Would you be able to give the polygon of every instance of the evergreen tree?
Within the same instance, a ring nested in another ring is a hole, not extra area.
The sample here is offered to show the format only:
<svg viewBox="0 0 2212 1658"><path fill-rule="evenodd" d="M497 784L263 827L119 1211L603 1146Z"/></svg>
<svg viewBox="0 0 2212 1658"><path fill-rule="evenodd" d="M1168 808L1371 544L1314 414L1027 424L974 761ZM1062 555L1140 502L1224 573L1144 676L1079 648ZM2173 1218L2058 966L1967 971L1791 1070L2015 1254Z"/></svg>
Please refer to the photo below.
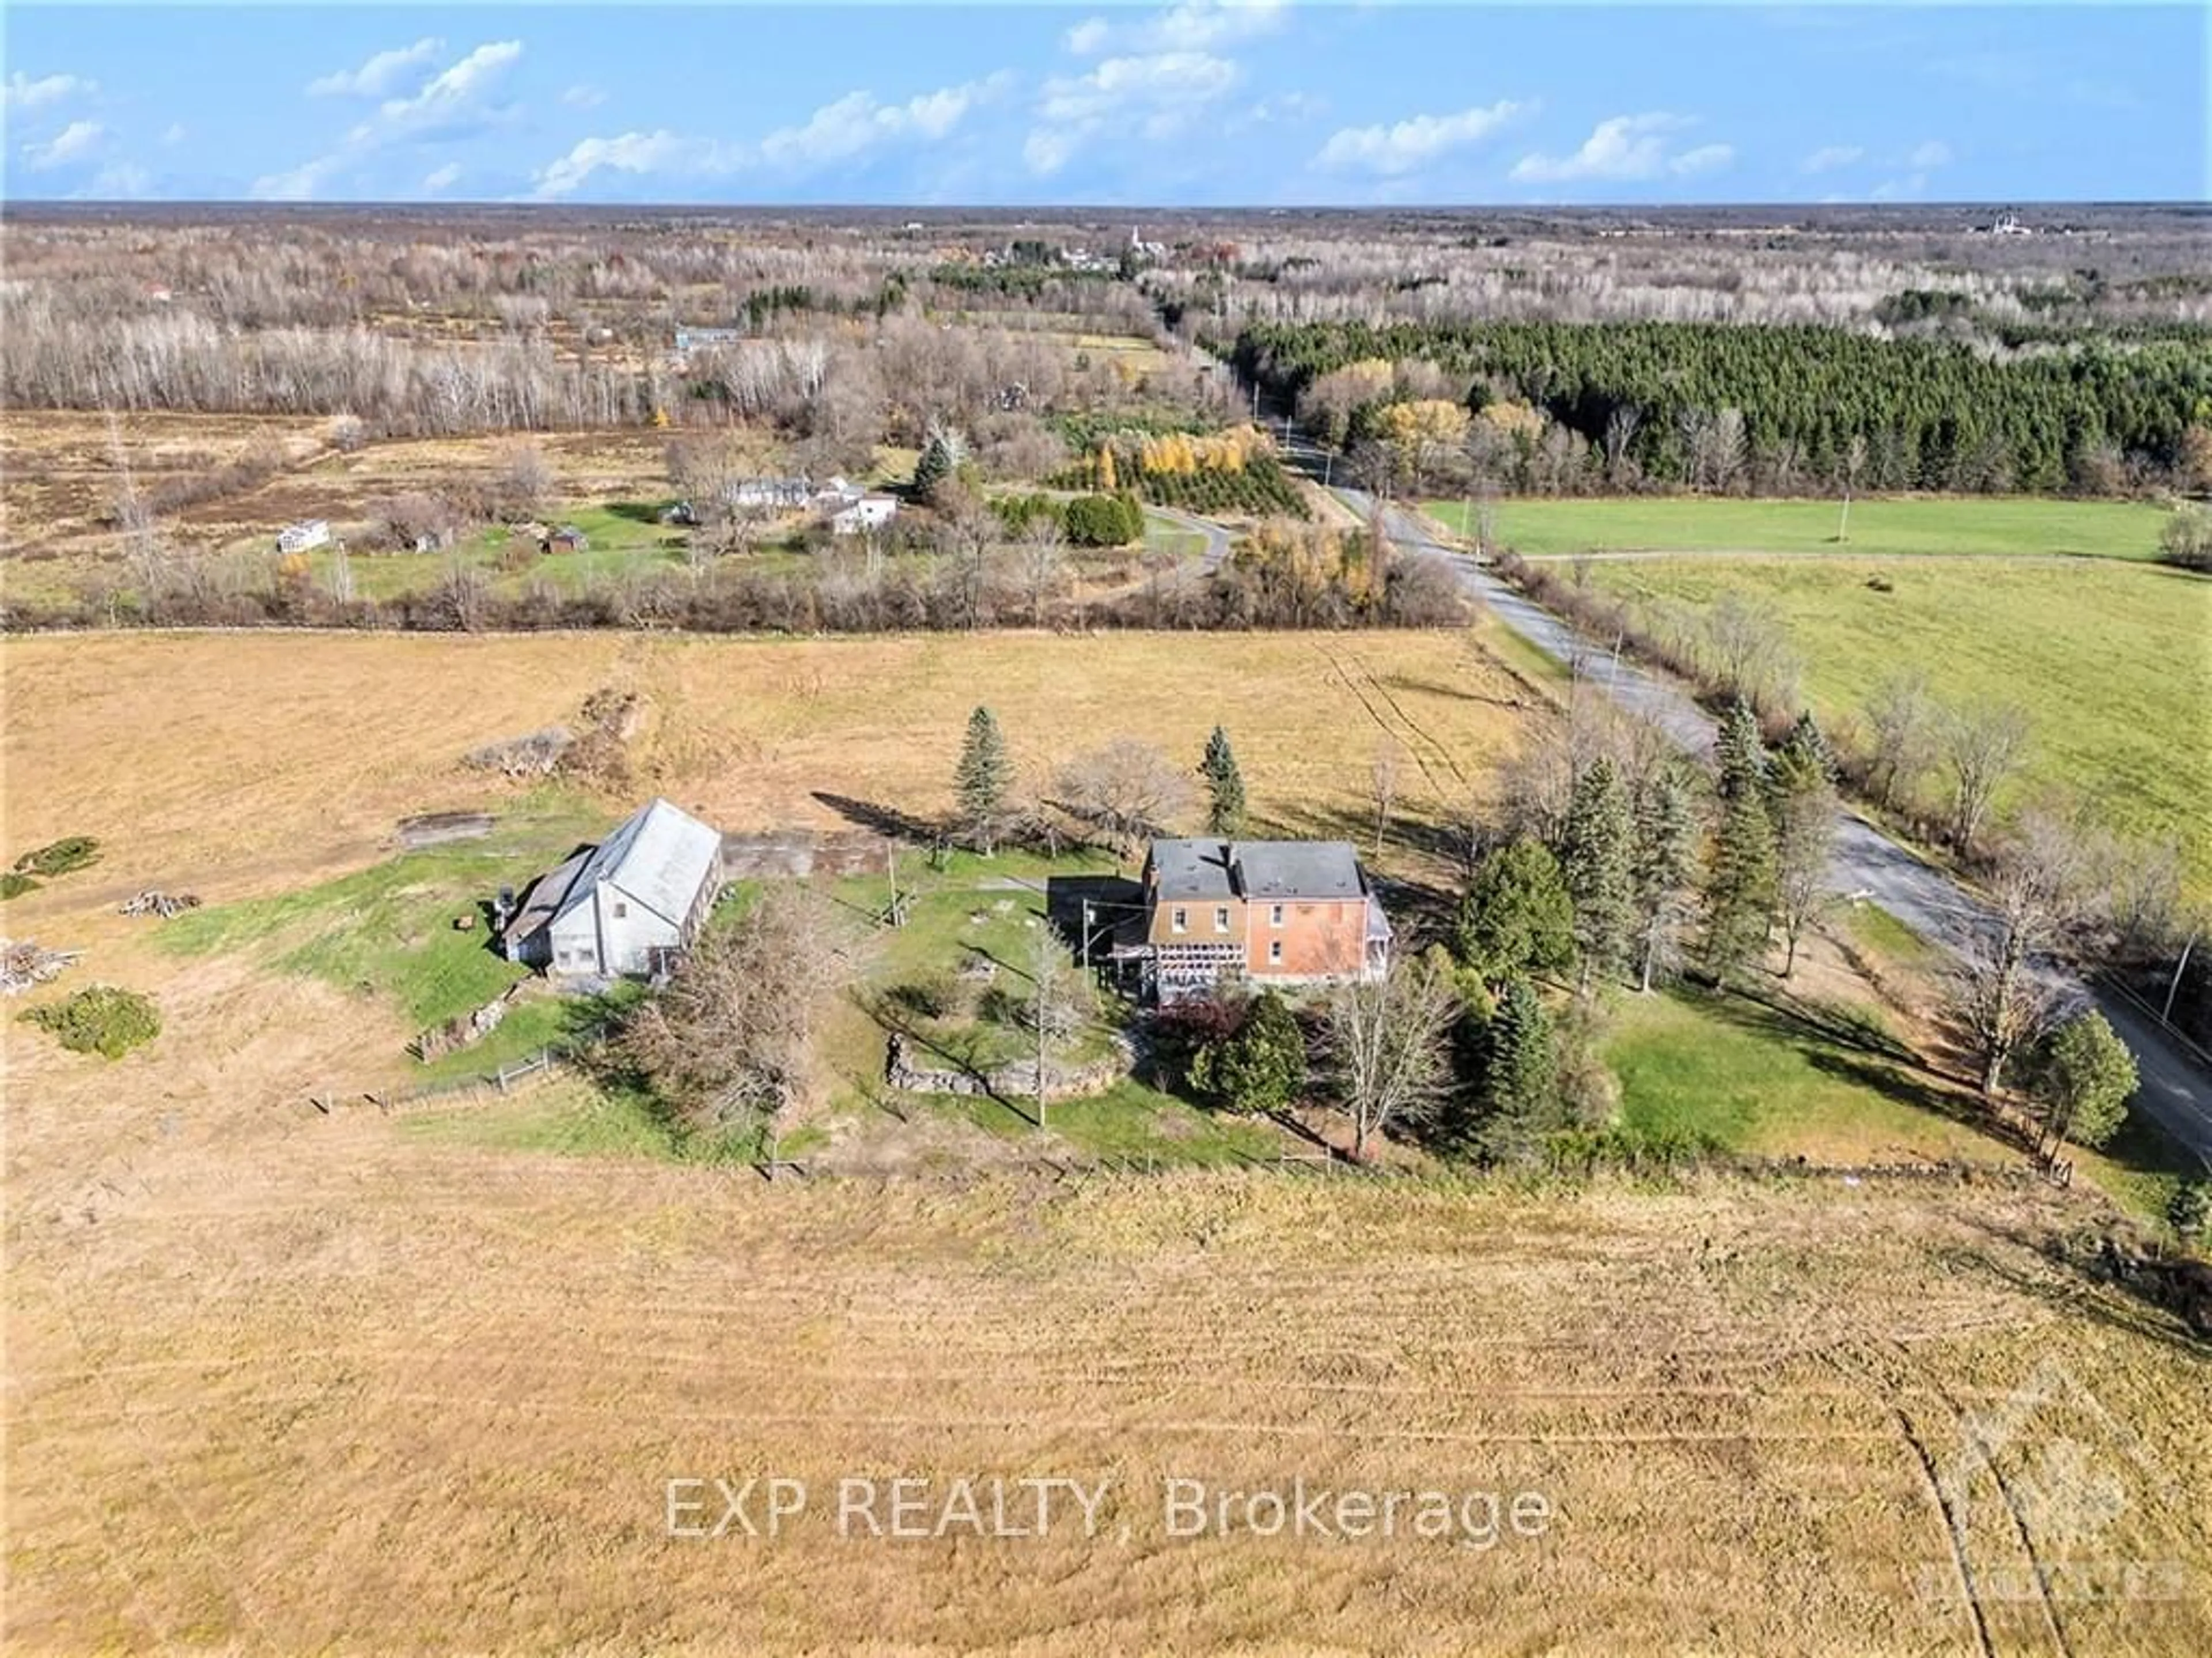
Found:
<svg viewBox="0 0 2212 1658"><path fill-rule="evenodd" d="M1231 1037L1205 1045L1193 1058L1188 1074L1193 1087L1228 1110L1251 1114L1281 1110L1294 1102L1304 1088L1309 1071L1305 1035L1283 998L1273 989L1263 991L1251 1005L1242 1026Z"/></svg>
<svg viewBox="0 0 2212 1658"><path fill-rule="evenodd" d="M1552 1020L1530 980L1517 975L1508 981L1480 1043L1481 1067L1476 1093L1480 1118L1475 1143L1484 1156L1494 1161L1522 1160L1536 1153L1545 1134L1558 1127L1555 1091L1556 1061Z"/></svg>
<svg viewBox="0 0 2212 1658"><path fill-rule="evenodd" d="M1764 786L1765 770L1764 750L1756 715L1745 698L1732 698L1719 723L1717 738L1717 793L1724 803L1746 796L1756 797Z"/></svg>
<svg viewBox="0 0 2212 1658"><path fill-rule="evenodd" d="M1705 890L1705 929L1701 952L1705 969L1717 983L1759 960L1765 949L1774 907L1776 865L1774 831L1766 801L1756 790L1723 797L1720 820L1708 865Z"/></svg>
<svg viewBox="0 0 2212 1658"><path fill-rule="evenodd" d="M986 707L978 706L971 714L955 774L954 784L960 832L988 853L993 850L1012 777L1012 768L1003 735L993 713Z"/></svg>
<svg viewBox="0 0 2212 1658"><path fill-rule="evenodd" d="M1561 839L1560 868L1574 910L1575 937L1582 955L1582 987L1586 990L1596 976L1617 975L1626 963L1635 919L1632 877L1633 823L1627 791L1613 762L1602 756L1590 763L1575 778Z"/></svg>
<svg viewBox="0 0 2212 1658"><path fill-rule="evenodd" d="M1774 909L1785 938L1784 978L1790 975L1802 935L1826 899L1826 870L1834 840L1837 802L1834 756L1808 713L1799 720L1772 758L1765 780L1766 806L1774 830Z"/></svg>
<svg viewBox="0 0 2212 1658"><path fill-rule="evenodd" d="M2069 1140L2093 1148L2105 1145L2119 1128L2140 1080L2135 1058L2101 1013L2091 1009L2074 1015L2037 1047L2029 1063L2028 1089L2043 1112L2043 1128L2052 1156Z"/></svg>
<svg viewBox="0 0 2212 1658"><path fill-rule="evenodd" d="M1668 764L1659 768L1639 804L1632 868L1640 988L1649 993L1657 974L1670 966L1686 915L1686 897L1696 882L1699 825L1688 779L1679 764Z"/></svg>
<svg viewBox="0 0 2212 1658"><path fill-rule="evenodd" d="M1208 740L1200 771L1208 789L1209 805L1207 824L1209 834L1232 838L1243 831L1246 808L1245 791L1237 763L1224 729L1217 724Z"/></svg>
<svg viewBox="0 0 2212 1658"><path fill-rule="evenodd" d="M1462 903L1455 938L1456 954L1492 985L1528 973L1555 973L1564 970L1573 960L1575 914L1558 862L1540 841L1522 837L1491 853L1478 870Z"/></svg>

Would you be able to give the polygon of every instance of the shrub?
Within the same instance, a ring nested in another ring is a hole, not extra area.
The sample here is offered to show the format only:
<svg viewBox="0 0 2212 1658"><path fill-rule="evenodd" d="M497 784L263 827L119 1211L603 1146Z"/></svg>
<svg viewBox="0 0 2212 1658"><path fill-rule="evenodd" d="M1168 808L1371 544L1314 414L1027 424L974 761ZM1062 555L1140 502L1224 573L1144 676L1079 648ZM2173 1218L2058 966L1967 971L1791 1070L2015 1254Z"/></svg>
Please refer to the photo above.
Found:
<svg viewBox="0 0 2212 1658"><path fill-rule="evenodd" d="M55 1035L63 1047L73 1052L98 1054L112 1060L158 1035L161 1025L153 1001L139 993L112 986L90 986L59 1000L29 1010L20 1017Z"/></svg>
<svg viewBox="0 0 2212 1658"><path fill-rule="evenodd" d="M2212 1229L2212 1180L2185 1180L2177 1186L2167 1205L2167 1218L2177 1234L2185 1239L2192 1239Z"/></svg>
<svg viewBox="0 0 2212 1658"><path fill-rule="evenodd" d="M28 875L13 871L0 874L0 901L9 899L39 889L41 884Z"/></svg>
<svg viewBox="0 0 2212 1658"><path fill-rule="evenodd" d="M78 871L97 861L99 854L99 842L90 836L76 835L64 838L21 856L13 865L16 872L54 877Z"/></svg>

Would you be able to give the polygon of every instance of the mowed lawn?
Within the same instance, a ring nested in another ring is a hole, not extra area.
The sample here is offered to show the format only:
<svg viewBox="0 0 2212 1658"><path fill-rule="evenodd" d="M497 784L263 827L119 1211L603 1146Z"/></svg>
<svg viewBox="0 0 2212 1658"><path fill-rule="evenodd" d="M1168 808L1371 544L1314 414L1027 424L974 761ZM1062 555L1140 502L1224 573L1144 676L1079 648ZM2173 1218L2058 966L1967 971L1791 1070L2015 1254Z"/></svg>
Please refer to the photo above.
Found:
<svg viewBox="0 0 2212 1658"><path fill-rule="evenodd" d="M1776 610L1804 665L1804 685L1818 716L1832 724L1861 717L1868 696L1887 675L1918 671L1938 698L1955 704L2018 703L2033 719L2033 747L2021 779L1999 802L2004 807L2057 790L2079 795L2103 820L2132 835L2179 840L2197 893L2212 892L2212 580L2154 566L1890 561L1770 558L1719 561L1659 560L1597 563L1589 579L1635 601L1705 606L1729 592ZM1877 575L1892 585L1886 593L1867 586Z"/></svg>
<svg viewBox="0 0 2212 1658"><path fill-rule="evenodd" d="M1594 551L1742 551L1878 556L2037 554L2148 560L2154 556L2164 510L2148 504L2062 501L2030 497L1910 497L1861 499L1850 506L1848 544L1837 544L1841 504L1834 500L1753 500L1663 497L1595 500L1508 499L1492 506L1497 543L1528 556L1565 555ZM1467 502L1432 502L1431 514L1464 534L1468 525Z"/></svg>

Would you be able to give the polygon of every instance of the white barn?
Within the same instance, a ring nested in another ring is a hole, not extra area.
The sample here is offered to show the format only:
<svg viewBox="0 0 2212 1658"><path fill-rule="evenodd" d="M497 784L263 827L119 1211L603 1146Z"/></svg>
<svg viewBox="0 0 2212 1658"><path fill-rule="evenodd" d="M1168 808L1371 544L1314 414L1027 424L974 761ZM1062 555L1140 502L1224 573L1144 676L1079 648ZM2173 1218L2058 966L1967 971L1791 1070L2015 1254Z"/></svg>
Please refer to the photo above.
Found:
<svg viewBox="0 0 2212 1658"><path fill-rule="evenodd" d="M828 522L833 533L839 536L856 535L889 523L897 512L899 504L896 498L889 495L868 494L860 495L830 514Z"/></svg>
<svg viewBox="0 0 2212 1658"><path fill-rule="evenodd" d="M501 948L508 959L544 969L555 980L605 980L618 976L653 977L667 970L693 939L721 889L721 838L716 829L658 798L617 827L599 845L581 851L535 882L501 933Z"/></svg>
<svg viewBox="0 0 2212 1658"><path fill-rule="evenodd" d="M331 538L327 520L315 519L291 525L280 531L277 538L277 549L280 554L286 555L304 551L327 544Z"/></svg>

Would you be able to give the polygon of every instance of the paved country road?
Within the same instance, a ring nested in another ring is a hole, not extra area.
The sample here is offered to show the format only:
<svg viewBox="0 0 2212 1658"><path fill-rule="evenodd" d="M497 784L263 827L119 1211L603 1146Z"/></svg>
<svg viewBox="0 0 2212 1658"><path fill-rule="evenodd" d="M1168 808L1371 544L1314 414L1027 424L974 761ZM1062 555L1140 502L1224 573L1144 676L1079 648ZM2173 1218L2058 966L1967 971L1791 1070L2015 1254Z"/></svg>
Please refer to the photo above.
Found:
<svg viewBox="0 0 2212 1658"><path fill-rule="evenodd" d="M1385 531L1401 551L1429 553L1443 560L1508 628L1561 661L1582 653L1586 677L1624 707L1651 719L1689 751L1703 755L1713 746L1714 722L1680 687L1632 663L1621 662L1578 640L1569 625L1484 568L1469 554L1437 540L1432 525L1420 516L1394 507L1386 512ZM1846 808L1841 810L1828 884L1838 894L1878 904L1924 937L1956 954L1995 929L1993 914L1972 892ZM2065 999L2094 1000L2136 1056L2142 1082L2136 1104L2212 1172L2212 1075L2123 993L2088 985L2050 968L2045 981ZM1369 495L1340 487L1334 493L1363 516L1372 510ZM1293 464L1305 458L1293 446Z"/></svg>

